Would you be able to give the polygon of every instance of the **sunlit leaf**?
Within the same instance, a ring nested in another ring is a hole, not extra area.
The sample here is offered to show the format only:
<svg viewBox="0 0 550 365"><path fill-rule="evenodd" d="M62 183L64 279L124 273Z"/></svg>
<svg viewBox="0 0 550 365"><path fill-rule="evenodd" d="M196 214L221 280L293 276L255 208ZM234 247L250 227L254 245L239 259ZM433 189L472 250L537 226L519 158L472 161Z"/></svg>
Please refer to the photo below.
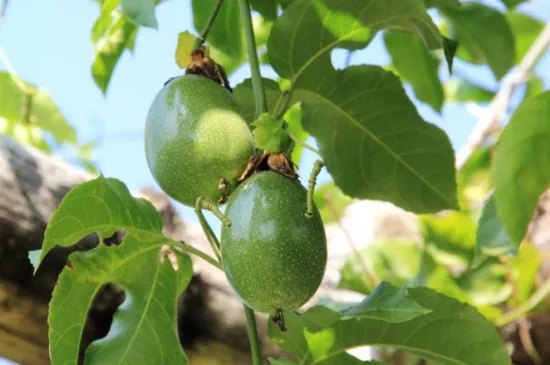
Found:
<svg viewBox="0 0 550 365"><path fill-rule="evenodd" d="M476 64L487 63L497 79L501 79L515 63L516 57L516 49L514 35L509 24L504 15L495 9L479 3L469 2L458 8L447 7L442 11L451 21L456 32L457 39L460 44L457 54L459 57Z"/></svg>
<svg viewBox="0 0 550 365"><path fill-rule="evenodd" d="M178 39L175 56L177 65L181 68L186 68L191 62L191 52L193 51L195 42L197 38L191 33L187 31L178 33Z"/></svg>
<svg viewBox="0 0 550 365"><path fill-rule="evenodd" d="M483 318L474 308L425 288L411 288L407 290L414 300L424 308L431 309L431 313L400 323L391 323L380 320L367 318L341 319L339 313L322 306L312 307L302 315L285 311L286 332L282 332L270 321L268 333L271 339L282 348L290 353L304 365L313 364L344 364L340 357L345 351L363 345L381 345L409 351L421 357L441 364L456 365L511 365L511 360L503 341L494 326Z"/></svg>
<svg viewBox="0 0 550 365"><path fill-rule="evenodd" d="M550 162L550 145L547 141L550 134L550 90L528 99L518 108L505 128L497 145L492 168L492 178L495 189L495 200L498 216L510 238L517 248L524 237L540 196L550 186L550 170L546 169Z"/></svg>
<svg viewBox="0 0 550 365"><path fill-rule="evenodd" d="M393 66L394 66L403 80L411 83L417 98L433 107L437 111L441 111L444 97L443 90L438 75L439 61L433 54L428 51L421 38L414 35L400 32L384 32L384 39L386 48L392 59Z"/></svg>

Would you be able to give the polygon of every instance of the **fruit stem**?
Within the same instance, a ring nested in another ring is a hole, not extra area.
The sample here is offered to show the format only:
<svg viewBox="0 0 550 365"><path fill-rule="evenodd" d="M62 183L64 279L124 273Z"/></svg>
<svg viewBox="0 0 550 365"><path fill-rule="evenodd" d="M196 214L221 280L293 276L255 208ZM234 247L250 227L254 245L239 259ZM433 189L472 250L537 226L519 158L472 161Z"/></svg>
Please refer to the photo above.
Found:
<svg viewBox="0 0 550 365"><path fill-rule="evenodd" d="M201 258L220 270L223 270L221 264L213 258L211 257L207 254L200 250L189 245L182 241L180 241L178 246L173 246L177 249L180 249L188 253L196 255L196 256Z"/></svg>
<svg viewBox="0 0 550 365"><path fill-rule="evenodd" d="M307 195L307 209L305 215L306 218L310 218L313 216L314 200L314 193L317 177L325 165L323 161L319 160L316 160L312 171L310 175L308 188Z"/></svg>
<svg viewBox="0 0 550 365"><path fill-rule="evenodd" d="M203 199L202 197L198 197L195 206L195 212L199 220L201 226L205 234L210 245L212 250L217 258L217 260L221 262L221 257L219 249L219 243L216 238L209 224L206 220L201 209L202 209Z"/></svg>
<svg viewBox="0 0 550 365"><path fill-rule="evenodd" d="M261 350L258 336L256 327L256 323L254 311L245 304L243 304L247 322L247 328L248 332L252 358L253 362L253 365L263 365Z"/></svg>
<svg viewBox="0 0 550 365"><path fill-rule="evenodd" d="M195 42L194 46L195 50L196 48L200 48L206 40L209 32L217 16L222 5L224 0L218 0L211 13L202 32Z"/></svg>
<svg viewBox="0 0 550 365"><path fill-rule="evenodd" d="M241 20L244 29L244 33L247 47L248 59L250 64L252 79L252 83L255 100L256 114L256 120L262 113L267 112L267 107L266 98L261 75L253 27L250 10L249 0L239 0Z"/></svg>

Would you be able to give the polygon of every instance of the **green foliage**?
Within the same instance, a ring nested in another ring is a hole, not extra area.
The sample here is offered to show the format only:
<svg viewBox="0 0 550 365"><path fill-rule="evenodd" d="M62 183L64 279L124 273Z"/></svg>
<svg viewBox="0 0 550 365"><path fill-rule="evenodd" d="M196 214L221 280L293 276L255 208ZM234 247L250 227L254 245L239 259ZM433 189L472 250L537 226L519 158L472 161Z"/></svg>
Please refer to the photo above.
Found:
<svg viewBox="0 0 550 365"><path fill-rule="evenodd" d="M46 90L32 86L6 72L0 72L0 93L2 97L0 104L0 132L10 135L22 141L40 148L49 150L52 146L47 144L44 140L43 132L47 132L58 144L65 143L76 146L76 134Z"/></svg>
<svg viewBox="0 0 550 365"><path fill-rule="evenodd" d="M178 363L187 364L187 359L180 346L176 330L176 300L188 284L192 274L192 265L188 256L179 252L174 242L162 235L162 219L154 207L147 201L133 198L122 182L100 177L77 186L68 193L53 216L46 231L41 256L41 260L55 246L70 246L90 234L96 234L100 240L100 245L90 251L71 254L67 265L61 274L52 298L49 315L51 354L53 363L77 364L80 340L87 313L95 296L103 285L109 283L120 285L126 293L126 299L115 316L111 330L106 337L91 344L86 353L86 364L103 364L113 362L124 364L149 364L153 362ZM113 234L115 230L125 230L124 240L120 245L108 246L102 243L103 239ZM131 328L131 331L120 331L119 328Z"/></svg>
<svg viewBox="0 0 550 365"><path fill-rule="evenodd" d="M271 21L275 20L277 16L278 4L278 0L250 0L250 2L252 9L259 12L262 16L264 18Z"/></svg>
<svg viewBox="0 0 550 365"><path fill-rule="evenodd" d="M502 365L511 364L506 347L493 326L482 317L474 308L426 288L412 288L407 290L414 301L424 308L430 309L431 313L400 323L393 323L379 319L359 316L350 321L341 314L326 307L318 306L308 310L302 315L294 313L284 313L288 332L282 332L271 323L268 332L273 341L298 359L301 364L359 364L358 360L347 356L346 350L362 345L380 345L401 348L427 359L443 364L471 364Z"/></svg>
<svg viewBox="0 0 550 365"><path fill-rule="evenodd" d="M501 79L515 63L516 57L516 49L514 35L506 18L503 14L494 9L478 3L470 2L459 8L452 8L448 7L443 10L444 15L451 21L453 29L460 44L457 55L466 61L476 64L487 63L497 79Z"/></svg>
<svg viewBox="0 0 550 365"><path fill-rule="evenodd" d="M522 13L514 11L506 12L506 18L515 36L516 48L516 62L520 61L543 28L544 23L539 20Z"/></svg>
<svg viewBox="0 0 550 365"><path fill-rule="evenodd" d="M290 153L293 143L287 132L283 121L277 121L270 113L263 113L252 125L254 129L253 133L255 141L255 147L266 152L272 152L276 153L281 152Z"/></svg>
<svg viewBox="0 0 550 365"><path fill-rule="evenodd" d="M230 57L239 57L244 53L244 48L242 35L243 29L240 21L238 4L238 0L225 0L220 9L215 22L211 28L208 37L208 42L214 47L225 54ZM199 32L203 30L218 0L192 0L193 18L194 26ZM219 62L218 58L214 58Z"/></svg>
<svg viewBox="0 0 550 365"><path fill-rule="evenodd" d="M178 33L178 39L177 43L175 56L176 62L180 68L186 68L191 62L191 54L194 48L195 43L197 39L192 33L186 31Z"/></svg>
<svg viewBox="0 0 550 365"><path fill-rule="evenodd" d="M517 110L501 135L496 151L492 168L493 183L495 188L495 200L498 216L514 245L518 246L523 239L530 221L532 217L540 195L547 189L550 182L550 173L546 167L550 162L550 146L546 139L550 131L548 121L550 117L550 92L548 91L525 101Z"/></svg>
<svg viewBox="0 0 550 365"><path fill-rule="evenodd" d="M155 0L121 0L122 10L132 21L138 25L140 25L153 28L157 28L157 21L155 15Z"/></svg>
<svg viewBox="0 0 550 365"><path fill-rule="evenodd" d="M94 59L92 67L92 75L98 87L105 93L111 79L114 69L124 50L133 48L133 44L139 27L127 17L118 6L121 0L104 0L101 6L101 12L92 29L92 42L94 46Z"/></svg>
<svg viewBox="0 0 550 365"><path fill-rule="evenodd" d="M517 254L517 248L510 239L503 226L497 214L497 210L494 195L491 195L485 204L480 218L478 223L477 234L477 249L481 252L487 255L496 256L508 254Z"/></svg>
<svg viewBox="0 0 550 365"><path fill-rule="evenodd" d="M414 35L400 32L384 32L384 39L386 48L392 59L393 65L403 80L411 83L418 99L427 103L433 107L436 111L440 112L442 107L444 97L443 90L438 74L439 61L433 54L429 52L420 38Z"/></svg>

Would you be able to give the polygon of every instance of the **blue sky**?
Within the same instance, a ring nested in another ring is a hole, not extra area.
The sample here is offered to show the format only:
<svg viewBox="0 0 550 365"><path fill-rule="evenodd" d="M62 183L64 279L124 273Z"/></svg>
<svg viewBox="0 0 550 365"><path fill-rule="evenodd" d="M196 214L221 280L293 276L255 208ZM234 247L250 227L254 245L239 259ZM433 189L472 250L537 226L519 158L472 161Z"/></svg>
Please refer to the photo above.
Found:
<svg viewBox="0 0 550 365"><path fill-rule="evenodd" d="M140 28L133 54L125 51L114 73L106 96L97 88L91 76L91 66L93 57L90 30L99 13L99 5L91 0L18 0L9 2L4 24L0 28L0 44L6 52L15 70L26 80L47 89L68 120L76 128L80 143L100 140L93 157L104 175L121 179L132 189L150 185L156 186L146 164L143 146L143 129L148 108L154 96L168 78L181 73L174 60L174 53L178 32L192 29L190 0L174 0L166 1L157 7L158 29ZM448 106L444 108L442 115L438 115L420 102L417 107L425 119L443 128L448 133L455 149L463 144L476 121L460 106ZM352 63L388 64L389 60L378 38L368 49L353 54ZM521 9L544 20L550 20L550 4L545 0L534 0ZM460 63L459 67L485 84L495 86L496 82L485 67L470 67ZM547 89L550 83L550 72L540 72L544 69L550 70L549 56L537 67ZM303 176L308 175L315 157L307 153L300 168ZM230 79L234 86L250 74L247 68L241 68ZM333 53L333 61L336 66L342 66L346 52L338 50ZM184 218L196 223L192 209L179 206ZM264 76L275 77L274 73L267 68L263 68ZM326 181L331 177L325 172L321 180ZM71 156L65 154L61 156L70 160Z"/></svg>

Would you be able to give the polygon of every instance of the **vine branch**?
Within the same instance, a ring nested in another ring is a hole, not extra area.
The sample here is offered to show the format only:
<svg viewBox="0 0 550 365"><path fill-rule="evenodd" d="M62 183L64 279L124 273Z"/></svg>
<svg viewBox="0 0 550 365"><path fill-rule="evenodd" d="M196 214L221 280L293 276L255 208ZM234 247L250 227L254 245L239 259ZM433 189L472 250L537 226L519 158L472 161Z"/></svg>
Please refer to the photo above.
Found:
<svg viewBox="0 0 550 365"><path fill-rule="evenodd" d="M255 115L257 119L262 113L267 112L267 103L260 70L252 21L250 11L249 0L239 0L241 20L244 30L248 56L252 77L252 83L255 100L256 111Z"/></svg>
<svg viewBox="0 0 550 365"><path fill-rule="evenodd" d="M220 9L223 4L224 0L218 0L213 9L209 17L203 30L200 35L195 42L194 46L195 50L196 48L200 48L206 40L212 26L218 14Z"/></svg>
<svg viewBox="0 0 550 365"><path fill-rule="evenodd" d="M458 171L463 167L473 153L492 135L500 130L500 123L510 103L512 95L518 86L526 81L530 72L535 66L542 55L550 45L550 22L543 29L537 38L533 43L516 68L514 69L506 76L502 86L491 102L485 117L480 119L468 139L468 142L456 153L456 167Z"/></svg>

